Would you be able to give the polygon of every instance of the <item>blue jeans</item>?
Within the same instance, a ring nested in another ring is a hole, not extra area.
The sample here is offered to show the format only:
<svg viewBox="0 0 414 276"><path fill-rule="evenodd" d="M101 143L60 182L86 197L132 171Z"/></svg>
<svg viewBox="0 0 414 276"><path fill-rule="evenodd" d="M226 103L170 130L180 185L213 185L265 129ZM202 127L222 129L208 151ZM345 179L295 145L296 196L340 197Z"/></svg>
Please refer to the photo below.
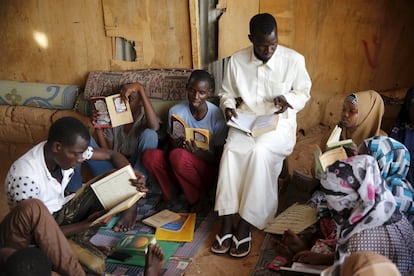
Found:
<svg viewBox="0 0 414 276"><path fill-rule="evenodd" d="M133 168L141 173L145 176L146 180L148 180L148 174L143 165L142 164L142 155L147 149L154 148L158 148L158 136L156 131L149 129L145 129L140 136L137 148L132 156L129 161ZM85 162L89 169L93 177L94 177L107 172L114 168L111 162L107 161L95 160L86 160ZM76 192L82 185L81 168L81 164L74 169L74 173L66 189L70 192ZM94 139L91 136L90 145L91 147L95 148L99 147Z"/></svg>

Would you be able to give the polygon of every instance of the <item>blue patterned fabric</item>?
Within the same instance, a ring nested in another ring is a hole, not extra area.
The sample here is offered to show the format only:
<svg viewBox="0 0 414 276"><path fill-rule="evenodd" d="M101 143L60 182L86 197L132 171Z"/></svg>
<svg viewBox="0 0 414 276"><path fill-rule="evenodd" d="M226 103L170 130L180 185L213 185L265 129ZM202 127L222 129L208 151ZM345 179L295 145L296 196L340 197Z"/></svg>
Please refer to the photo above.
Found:
<svg viewBox="0 0 414 276"><path fill-rule="evenodd" d="M377 161L381 175L387 184L387 188L391 191L395 198L398 206L400 209L408 218L412 223L414 218L414 208L413 204L414 194L414 190L411 183L406 179L410 164L410 154L407 148L403 144L392 138L384 136L374 136L363 141L368 151L368 154L374 157Z"/></svg>
<svg viewBox="0 0 414 276"><path fill-rule="evenodd" d="M0 105L19 105L44 108L53 109L73 109L76 98L79 90L78 86L72 85L50 84L26 82L10 81L0 80Z"/></svg>

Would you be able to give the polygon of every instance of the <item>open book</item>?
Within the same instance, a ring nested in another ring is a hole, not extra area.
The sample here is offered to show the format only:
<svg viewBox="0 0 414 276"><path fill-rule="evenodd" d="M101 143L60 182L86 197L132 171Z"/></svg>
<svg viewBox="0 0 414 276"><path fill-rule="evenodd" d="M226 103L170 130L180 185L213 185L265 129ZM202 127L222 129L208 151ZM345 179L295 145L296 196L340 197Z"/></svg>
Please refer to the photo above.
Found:
<svg viewBox="0 0 414 276"><path fill-rule="evenodd" d="M278 115L274 114L269 114L257 116L252 114L245 113L238 111L237 114L237 118L233 117L228 120L227 125L236 128L245 132L253 137L256 137L267 132L275 130L277 126L278 122Z"/></svg>
<svg viewBox="0 0 414 276"><path fill-rule="evenodd" d="M266 232L276 234L283 234L286 230L290 229L295 233L299 233L303 231L303 230L317 222L317 209L307 205L295 203L278 215L271 221L267 225L264 230Z"/></svg>
<svg viewBox="0 0 414 276"><path fill-rule="evenodd" d="M313 274L320 275L322 271L326 269L329 266L325 265L314 265L296 262L293 262L292 266L290 267L286 267L282 266L280 269L283 276L284 272L283 271L301 272L300 276L301 275ZM299 275L297 273L293 275Z"/></svg>
<svg viewBox="0 0 414 276"><path fill-rule="evenodd" d="M124 167L113 172L94 182L91 186L92 189L105 210L110 210L105 214L97 219L91 224L93 225L110 216L114 215L127 209L134 205L145 193L138 192L134 186L130 184L130 179L136 179L135 173L130 165Z"/></svg>
<svg viewBox="0 0 414 276"><path fill-rule="evenodd" d="M176 114L172 114L171 119L171 134L175 137L185 137L186 140L194 140L197 146L198 147L209 151L210 136L210 132L208 129L196 128L189 128L185 121L181 117Z"/></svg>
<svg viewBox="0 0 414 276"><path fill-rule="evenodd" d="M326 149L328 150L339 147L344 146L351 146L355 145L355 144L352 139L350 139L340 140L340 136L342 131L342 128L337 125L336 125L330 135L327 141L326 145Z"/></svg>
<svg viewBox="0 0 414 276"><path fill-rule="evenodd" d="M103 97L105 96L97 97L92 97L91 100L93 110L96 111L97 115L96 119L93 121L94 127L99 128L108 128L131 123L133 122L133 118L131 110L128 101L123 102L119 93L111 96Z"/></svg>
<svg viewBox="0 0 414 276"><path fill-rule="evenodd" d="M315 148L314 152L315 166L315 177L319 179L325 171L327 167L335 162L335 161L348 158L345 149L341 146L328 150L322 153L320 147L316 145Z"/></svg>

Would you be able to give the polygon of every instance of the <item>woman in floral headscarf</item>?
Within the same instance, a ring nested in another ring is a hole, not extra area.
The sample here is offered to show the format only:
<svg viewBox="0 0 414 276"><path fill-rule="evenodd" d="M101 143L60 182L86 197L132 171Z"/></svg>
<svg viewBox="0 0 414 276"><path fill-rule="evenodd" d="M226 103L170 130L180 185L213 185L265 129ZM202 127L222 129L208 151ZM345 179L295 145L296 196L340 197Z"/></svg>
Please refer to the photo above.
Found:
<svg viewBox="0 0 414 276"><path fill-rule="evenodd" d="M414 230L405 217L401 215L393 196L386 186L385 182L381 176L376 160L370 155L358 155L357 156L336 162L328 167L321 180L322 185L329 208L337 226L337 260L341 263L346 256L353 252L367 250L382 254L394 262L402 274L406 273L414 267Z"/></svg>
<svg viewBox="0 0 414 276"><path fill-rule="evenodd" d="M408 219L412 224L414 221L414 204L413 200L414 196L414 189L411 183L407 179L407 175L410 165L410 154L407 148L401 143L389 137L383 136L375 136L365 140L359 149L360 153L366 153L374 157L377 161L382 178L386 181L386 186L392 193L400 210Z"/></svg>

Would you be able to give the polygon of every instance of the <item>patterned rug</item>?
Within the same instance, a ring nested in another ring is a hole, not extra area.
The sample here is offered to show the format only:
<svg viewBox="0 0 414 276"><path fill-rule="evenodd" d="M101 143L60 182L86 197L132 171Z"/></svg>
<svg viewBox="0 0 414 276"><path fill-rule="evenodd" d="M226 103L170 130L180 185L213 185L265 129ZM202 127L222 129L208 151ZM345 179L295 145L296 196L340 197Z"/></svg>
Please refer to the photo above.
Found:
<svg viewBox="0 0 414 276"><path fill-rule="evenodd" d="M283 275L278 272L269 269L268 266L271 261L278 255L275 249L274 250L273 240L276 239L275 236L271 235L272 234L267 233L263 241L256 264L255 268L252 270L251 275L258 276L276 276Z"/></svg>
<svg viewBox="0 0 414 276"><path fill-rule="evenodd" d="M196 219L196 226L193 241L189 243L169 242L159 242L167 258L164 268L163 275L179 275L183 273L191 262L192 258L207 237L216 219L216 215L210 207L208 214L197 214ZM156 213L155 207L161 199L160 194L147 194L148 197L138 200L138 212L137 223L134 229L126 233L155 233L155 229L142 223L142 219L152 215ZM91 238L91 242L96 245L105 246L112 246L121 238L124 233L115 232L110 229L116 222L118 218L114 218L108 226L101 228L96 235ZM143 275L144 267L122 264L111 263L107 262L105 275L115 275L119 276L124 275L130 276ZM188 212L188 206L183 197L174 207L174 212Z"/></svg>

